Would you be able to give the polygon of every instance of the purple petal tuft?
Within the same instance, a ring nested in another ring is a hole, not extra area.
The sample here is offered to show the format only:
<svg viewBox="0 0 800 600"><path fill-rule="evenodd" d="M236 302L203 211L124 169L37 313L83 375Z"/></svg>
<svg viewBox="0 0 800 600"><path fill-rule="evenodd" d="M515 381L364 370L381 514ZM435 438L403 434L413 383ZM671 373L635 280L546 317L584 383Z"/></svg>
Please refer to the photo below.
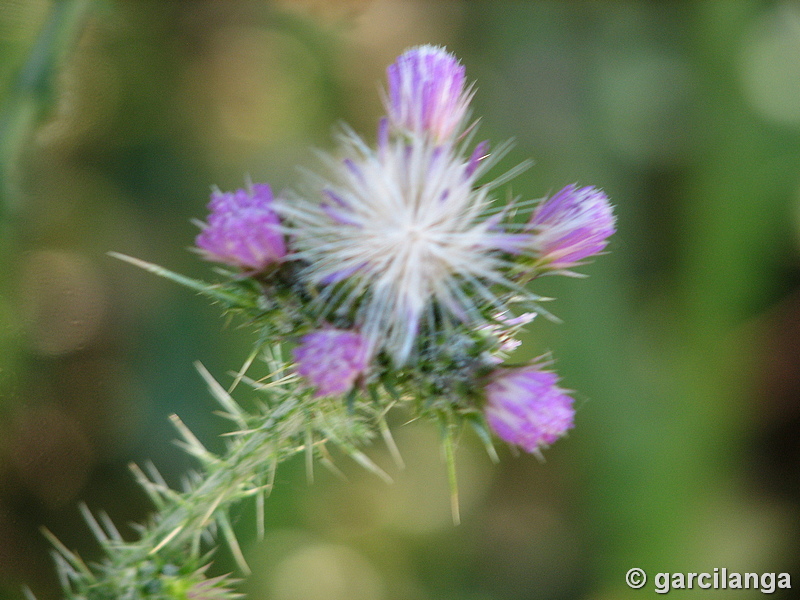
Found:
<svg viewBox="0 0 800 600"><path fill-rule="evenodd" d="M208 221L196 239L196 245L207 260L227 264L248 271L259 272L271 265L280 262L287 252L283 236L279 231L280 221L272 206L273 198L270 186L265 184L254 184L251 190L239 189L230 193L217 192L213 193L208 207L211 212L208 217Z"/></svg>
<svg viewBox="0 0 800 600"><path fill-rule="evenodd" d="M556 269L569 268L584 259L599 253L606 247L608 238L615 232L615 220L611 206L606 195L601 191L593 187L579 188L575 185L569 185L541 204L533 214L528 226L534 237L533 246L550 267Z"/></svg>
<svg viewBox="0 0 800 600"><path fill-rule="evenodd" d="M574 416L573 401L557 384L557 374L543 370L534 364L525 367L496 370L486 388L487 403L485 407L485 412L488 423L501 439L511 444L519 446L528 452L535 452L541 447L550 445L572 428Z"/></svg>
<svg viewBox="0 0 800 600"><path fill-rule="evenodd" d="M297 371L317 388L315 394L317 396L336 395L344 393L351 389L355 381L367 368L369 361L369 351L367 341L358 333L353 331L329 328L315 331L304 336L293 352L297 365Z"/></svg>
<svg viewBox="0 0 800 600"><path fill-rule="evenodd" d="M438 142L448 140L457 132L466 114L471 94L465 88L465 69L454 56L442 48L427 45L413 48L401 55L387 70L387 76L389 89L386 105L389 119L394 127L416 134L428 133Z"/></svg>

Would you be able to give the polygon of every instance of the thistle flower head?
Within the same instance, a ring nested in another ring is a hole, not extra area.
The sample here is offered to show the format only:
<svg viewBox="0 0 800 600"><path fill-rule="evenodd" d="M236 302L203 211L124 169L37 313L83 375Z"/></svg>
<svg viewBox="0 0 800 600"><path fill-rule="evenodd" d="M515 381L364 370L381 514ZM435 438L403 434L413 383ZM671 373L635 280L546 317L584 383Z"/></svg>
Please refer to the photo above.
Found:
<svg viewBox="0 0 800 600"><path fill-rule="evenodd" d="M351 389L356 379L366 370L369 360L369 351L365 340L358 332L329 328L315 331L304 336L293 352L298 372L316 387L315 396L337 395L344 393Z"/></svg>
<svg viewBox="0 0 800 600"><path fill-rule="evenodd" d="M558 386L556 374L542 369L536 365L509 369L497 369L485 389L486 397L485 413L488 423L501 439L511 444L519 446L528 452L534 453L541 447L550 445L573 427L574 410L572 398Z"/></svg>
<svg viewBox="0 0 800 600"><path fill-rule="evenodd" d="M413 134L428 134L438 143L450 138L457 132L465 117L472 94L465 86L465 70L455 57L440 47L426 45L409 49L387 68L388 94L385 103L390 122L395 127Z"/></svg>
<svg viewBox="0 0 800 600"><path fill-rule="evenodd" d="M582 260L601 252L607 244L607 238L615 232L615 219L607 196L601 191L593 187L579 188L575 185L569 185L541 204L533 214L527 227L534 233L534 247L541 259L554 269L565 269L573 266Z"/></svg>
<svg viewBox="0 0 800 600"><path fill-rule="evenodd" d="M279 206L291 224L296 257L307 263L303 276L317 286L340 284L336 293L330 291L321 297L331 300L329 309L339 314L355 313L355 321L373 347L381 346L401 365L411 354L419 328L425 323L439 323L444 319L481 322L478 306L488 304L496 310L504 307L491 286L512 286L503 276L503 255L528 237L504 232L487 212L491 201L484 188L475 188L475 173L468 160L458 156L449 145L435 146L427 138L413 137L410 142L395 139L379 145L377 152L367 147L354 135L345 140L351 157L334 167L338 181L322 186L320 203L298 198Z"/></svg>
<svg viewBox="0 0 800 600"><path fill-rule="evenodd" d="M206 448L176 415L172 417L184 449L200 463L180 491L169 488L155 467L133 470L157 511L132 542L125 541L109 518L96 519L86 507L83 515L107 556L102 562L87 564L49 533L62 585L68 598L168 598L190 600L232 600L239 597L229 576L207 577L200 543L208 533L221 533L242 573L249 571L232 526L231 507L255 495L260 514L256 526L263 531L263 499L272 487L278 464L305 448L309 478L315 455L333 469L326 444L334 446L386 481L391 478L359 449L379 430L398 463L402 465L384 416L395 404L405 405L414 417L429 417L441 427L454 519L458 523L454 438L460 425L471 424L494 456L489 427L502 439L535 454L573 427L573 401L541 363L508 369L501 364L517 344L516 335L535 313L512 316L509 305L524 300L537 311L537 297L523 285L548 269L561 270L603 250L615 223L606 195L594 188L569 186L538 206L526 225L507 217L524 207L515 201L505 208L494 207L490 191L520 171L516 168L490 182L477 182L509 145L489 154L488 141L475 145L463 131L471 95L460 63L443 49L425 45L405 52L388 70L387 115L381 122L375 149L351 133L340 137L342 158L327 157L331 171L326 177L311 176L306 195L274 200L268 184L212 195L209 216L195 242L204 258L236 267L241 274L221 273L228 280L210 285L124 255L116 256L199 292L247 318L259 330L258 343L234 382L234 388L257 355L264 359L271 375L249 384L266 399L243 407L201 366L200 373L236 430L220 455ZM290 361L285 358L283 343L300 338ZM348 394L345 402L325 397Z"/></svg>
<svg viewBox="0 0 800 600"><path fill-rule="evenodd" d="M196 240L196 245L204 258L253 272L260 272L272 264L280 262L286 254L286 248L283 236L279 229L280 221L273 207L273 196L270 186L265 184L255 184L248 190L241 189L227 193L217 191L213 193L208 207L211 212Z"/></svg>
<svg viewBox="0 0 800 600"><path fill-rule="evenodd" d="M471 94L465 87L464 70L455 57L439 47L423 46L409 49L388 68L389 90L385 101L389 119L382 120L376 150L369 147L353 133L342 136L343 162L331 160L333 176L313 191L311 197L280 204L279 210L289 223L293 241L293 256L305 265L302 275L314 286L329 288L320 295L328 313L349 317L364 334L372 350L386 350L397 366L404 364L415 349L415 341L423 325L431 331L453 322L485 323L484 314L505 309L496 291L515 287L506 276L504 253L519 252L529 241L529 235L507 233L500 225L499 215L491 216L488 188L475 185L489 151L487 142L479 143L470 154L454 140L465 117Z"/></svg>

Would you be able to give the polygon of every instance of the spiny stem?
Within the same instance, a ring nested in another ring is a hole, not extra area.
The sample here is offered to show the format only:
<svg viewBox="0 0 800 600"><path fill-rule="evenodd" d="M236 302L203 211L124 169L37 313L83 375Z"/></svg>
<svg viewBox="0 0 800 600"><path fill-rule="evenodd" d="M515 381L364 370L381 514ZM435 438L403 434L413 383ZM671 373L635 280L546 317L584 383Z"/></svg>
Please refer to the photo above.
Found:
<svg viewBox="0 0 800 600"><path fill-rule="evenodd" d="M378 420L378 425L382 436L392 458L399 469L405 469L405 464L389 428L383 416Z"/></svg>
<svg viewBox="0 0 800 600"><path fill-rule="evenodd" d="M202 281L184 276L152 263L113 251L106 254L111 257L124 261L159 276L170 280L183 286L194 290L204 296L231 306L255 309L255 305L243 295L230 292Z"/></svg>

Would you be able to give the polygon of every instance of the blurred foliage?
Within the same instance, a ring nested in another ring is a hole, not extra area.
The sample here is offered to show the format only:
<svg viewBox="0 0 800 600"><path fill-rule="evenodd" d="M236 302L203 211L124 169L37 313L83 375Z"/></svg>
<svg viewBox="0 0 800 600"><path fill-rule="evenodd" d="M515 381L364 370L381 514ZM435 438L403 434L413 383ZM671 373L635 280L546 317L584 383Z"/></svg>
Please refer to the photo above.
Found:
<svg viewBox="0 0 800 600"><path fill-rule="evenodd" d="M385 66L408 45L443 43L461 57L476 85L475 114L482 117L480 135L497 142L513 136L518 142L506 166L532 156L538 164L511 185L512 193L537 198L575 181L601 186L616 202L620 228L609 254L586 268L587 281L540 281L540 292L560 298L550 308L564 323L532 323L526 356L552 350L566 386L579 391L576 430L546 453L547 464L505 452L500 466L492 466L475 439L465 434L458 451L464 524L450 523L446 476L435 431L397 420L396 436L408 467L398 473L384 448L371 453L397 480L389 487L340 462L349 482L322 475L308 487L300 463L279 471L264 542L255 541L252 511L243 510L240 524L255 575L245 585L251 598L325 600L507 600L642 597L624 584L624 573L634 565L648 571L790 571L800 587L800 436L800 273L797 244L800 191L800 5L795 2L501 2L413 0L137 1L0 0L0 170L3 176L0 253L0 598L20 598L23 583L43 599L59 596L41 524L89 559L97 551L76 507L79 500L107 511L119 523L142 520L150 509L125 467L151 458L175 482L190 464L171 443L167 416L175 411L209 445L224 429L191 362L199 360L221 380L245 360L252 340L199 298L105 256L112 249L200 278L209 270L189 251L211 187L238 188L247 177L285 188L296 180L295 165L317 166L309 146L329 147L331 131L341 119L371 137L381 110L377 89ZM234 568L223 554L217 571Z"/></svg>

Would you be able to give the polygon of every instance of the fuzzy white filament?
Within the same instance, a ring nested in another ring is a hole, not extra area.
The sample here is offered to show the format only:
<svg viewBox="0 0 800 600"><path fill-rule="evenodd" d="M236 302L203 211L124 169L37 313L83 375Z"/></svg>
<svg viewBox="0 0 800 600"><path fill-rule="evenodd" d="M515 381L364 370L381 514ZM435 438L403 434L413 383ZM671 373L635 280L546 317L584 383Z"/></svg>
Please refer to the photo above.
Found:
<svg viewBox="0 0 800 600"><path fill-rule="evenodd" d="M474 173L449 144L436 145L421 137L414 137L408 142L397 140L380 142L377 152L370 149L352 133L343 139L349 157L336 165L335 180L317 190L322 203L294 197L277 208L290 220L296 258L308 265L302 274L317 287L343 282L347 290L338 294L329 293L332 312L346 312L355 306L357 323L373 346L381 346L400 364L407 360L423 318L435 320L434 307L445 309L439 316L480 320L473 297L480 297L480 304L503 306L490 289L494 284L513 285L501 274L502 253L518 245L521 237L502 231L487 213L491 201L484 189L474 187Z"/></svg>

